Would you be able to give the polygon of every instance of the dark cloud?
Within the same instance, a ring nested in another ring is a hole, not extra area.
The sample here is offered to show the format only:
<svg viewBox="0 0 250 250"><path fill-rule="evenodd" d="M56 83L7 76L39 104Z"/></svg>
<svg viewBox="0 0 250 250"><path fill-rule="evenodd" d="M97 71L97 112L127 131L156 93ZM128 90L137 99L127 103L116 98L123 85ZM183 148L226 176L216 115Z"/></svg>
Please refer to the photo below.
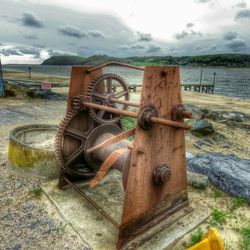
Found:
<svg viewBox="0 0 250 250"><path fill-rule="evenodd" d="M192 23L187 23L186 28L190 28L194 27L194 24Z"/></svg>
<svg viewBox="0 0 250 250"><path fill-rule="evenodd" d="M92 30L94 31L90 31L88 32L89 36L90 36L94 38L106 38L106 37L103 32L96 30Z"/></svg>
<svg viewBox="0 0 250 250"><path fill-rule="evenodd" d="M46 48L46 45L45 44L35 43L34 42L33 47L43 49L41 48Z"/></svg>
<svg viewBox="0 0 250 250"><path fill-rule="evenodd" d="M25 47L21 48L18 48L19 51L23 54L31 55L35 55L40 54L40 49L31 47L29 48L28 46L27 48Z"/></svg>
<svg viewBox="0 0 250 250"><path fill-rule="evenodd" d="M50 49L46 52L48 53L50 57L53 56L69 55L74 55L75 53L66 52L64 51L60 51L52 49Z"/></svg>
<svg viewBox="0 0 250 250"><path fill-rule="evenodd" d="M210 1L211 0L195 0L195 2L200 3L206 3Z"/></svg>
<svg viewBox="0 0 250 250"><path fill-rule="evenodd" d="M145 47L144 45L139 43L134 43L136 44L127 45L123 45L119 46L119 49L127 50L130 49L138 50L139 49L146 49L146 45Z"/></svg>
<svg viewBox="0 0 250 250"><path fill-rule="evenodd" d="M76 26L72 26L68 25L67 26L63 26L58 28L58 32L63 35L72 37L80 39L81 38L86 37L88 36L86 32L81 30L80 29L80 28Z"/></svg>
<svg viewBox="0 0 250 250"><path fill-rule="evenodd" d="M233 6L233 8L243 8L243 9L247 7L247 6L246 2L242 2L240 3L239 3Z"/></svg>
<svg viewBox="0 0 250 250"><path fill-rule="evenodd" d="M159 45L157 44L150 44L147 50L147 52L152 53L154 53L159 51L163 48Z"/></svg>
<svg viewBox="0 0 250 250"><path fill-rule="evenodd" d="M23 26L26 26L34 28L43 28L44 26L42 21L33 14L31 13L23 13L23 15L21 19L20 20Z"/></svg>
<svg viewBox="0 0 250 250"><path fill-rule="evenodd" d="M210 50L215 51L217 49L217 45L214 44L212 45L208 48L208 52Z"/></svg>
<svg viewBox="0 0 250 250"><path fill-rule="evenodd" d="M137 43L135 44L130 45L130 48L133 49L145 49L145 46L141 44Z"/></svg>
<svg viewBox="0 0 250 250"><path fill-rule="evenodd" d="M241 51L247 48L245 41L240 39L237 39L233 40L227 43L227 45L232 51L237 52Z"/></svg>
<svg viewBox="0 0 250 250"><path fill-rule="evenodd" d="M146 33L138 32L137 31L138 41L143 41L147 42L152 41L152 35L150 33Z"/></svg>
<svg viewBox="0 0 250 250"><path fill-rule="evenodd" d="M38 38L36 34L23 34L23 36L25 39L32 40L38 40Z"/></svg>
<svg viewBox="0 0 250 250"><path fill-rule="evenodd" d="M16 55L21 56L23 55L18 49L14 48L10 48L6 49L2 49L0 50L0 54L4 55L5 56L9 56Z"/></svg>
<svg viewBox="0 0 250 250"><path fill-rule="evenodd" d="M202 33L198 31L199 32L193 31L195 30L185 31L185 30L179 33L174 34L174 38L178 40L181 40L186 38L189 37L189 38L197 36L197 37L201 37L202 35Z"/></svg>
<svg viewBox="0 0 250 250"><path fill-rule="evenodd" d="M231 40L236 39L238 37L238 33L236 32L230 32L232 31L228 32L223 35L223 39L226 40L230 41Z"/></svg>
<svg viewBox="0 0 250 250"><path fill-rule="evenodd" d="M175 39L180 40L185 38L190 34L188 32L184 31L180 32L182 33L178 33L174 34Z"/></svg>
<svg viewBox="0 0 250 250"><path fill-rule="evenodd" d="M2 49L0 50L0 54L4 55L5 56L10 56L15 55L15 56L32 55L33 57L34 58L40 58L40 56L41 50L39 48L31 47L17 46L12 48Z"/></svg>
<svg viewBox="0 0 250 250"><path fill-rule="evenodd" d="M241 10L240 10L237 12L235 16L235 20L250 20L250 9L243 9Z"/></svg>

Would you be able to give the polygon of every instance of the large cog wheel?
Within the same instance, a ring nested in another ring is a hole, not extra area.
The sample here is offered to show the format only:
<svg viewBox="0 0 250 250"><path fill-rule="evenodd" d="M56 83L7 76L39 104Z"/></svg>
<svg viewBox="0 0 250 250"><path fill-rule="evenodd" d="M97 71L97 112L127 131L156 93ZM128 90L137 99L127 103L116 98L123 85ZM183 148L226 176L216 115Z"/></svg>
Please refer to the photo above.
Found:
<svg viewBox="0 0 250 250"><path fill-rule="evenodd" d="M119 76L115 74L102 74L102 75L92 80L87 90L86 95L87 100L90 102L115 108L125 110L126 110L128 105L115 103L110 101L111 98L122 99L126 101L130 100L129 99L129 90L125 81ZM95 122L99 124L106 123L115 123L119 122L123 115L114 114L109 112L91 108L89 108L89 113L91 117Z"/></svg>
<svg viewBox="0 0 250 250"><path fill-rule="evenodd" d="M95 124L92 119L89 118L89 113L85 110L74 110L74 109L68 112L60 124L57 130L55 144L55 151L56 159L61 169L66 172L74 176L77 176L85 178L92 178L95 174L95 170L86 163L84 155L84 149L86 140L88 136L95 126Z"/></svg>

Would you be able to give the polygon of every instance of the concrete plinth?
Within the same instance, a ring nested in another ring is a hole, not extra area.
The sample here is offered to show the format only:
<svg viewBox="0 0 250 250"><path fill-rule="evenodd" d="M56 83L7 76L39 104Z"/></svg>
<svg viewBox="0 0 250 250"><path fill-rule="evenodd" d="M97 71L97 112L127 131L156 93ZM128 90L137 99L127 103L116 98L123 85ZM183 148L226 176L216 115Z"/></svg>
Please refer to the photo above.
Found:
<svg viewBox="0 0 250 250"><path fill-rule="evenodd" d="M116 249L116 245L118 234L118 229L114 226L102 215L95 209L69 185L62 190L58 189L57 185L58 181L52 181L42 185L42 188L48 197L54 204L67 223L72 225L72 226L81 237L85 246L92 249L99 250L107 249L108 250ZM168 228L159 233L139 247L138 249L171 249L174 244L186 234L192 230L204 221L209 216L207 209L201 208L194 208L194 211L184 216L184 211L181 211L173 216L171 218L168 222ZM78 183L78 185L84 193L88 195L93 200L118 223L120 223L120 221L125 193L124 192L122 186L121 173L113 169L103 180L101 184L92 190L86 182Z"/></svg>

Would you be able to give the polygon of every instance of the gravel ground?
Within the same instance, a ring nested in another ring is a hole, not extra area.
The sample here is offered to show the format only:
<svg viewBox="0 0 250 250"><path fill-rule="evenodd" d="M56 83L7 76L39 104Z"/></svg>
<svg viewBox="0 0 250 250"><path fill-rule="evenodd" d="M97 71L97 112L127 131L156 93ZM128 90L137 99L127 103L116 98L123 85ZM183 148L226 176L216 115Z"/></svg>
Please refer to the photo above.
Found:
<svg viewBox="0 0 250 250"><path fill-rule="evenodd" d="M15 127L24 125L37 123L48 124L58 124L65 113L66 101L28 100L6 99L0 99L0 205L0 250L11 249L37 249L41 250L46 249L88 249L79 235L75 233L72 228L63 221L53 206L44 195L38 197L31 191L39 186L40 182L35 179L27 179L9 176L6 165L8 149L8 139L10 131ZM249 206L245 205L242 206L232 213L229 208L232 204L232 198L227 195L220 192L211 185L205 190L197 190L189 187L189 198L192 203L202 200L205 206L211 209L219 209L228 213L230 217L227 224L220 228L220 233L225 244L227 250L231 250L240 249L241 236L233 229L245 226L249 219ZM239 127L232 127L213 121L213 125L216 131L225 136L226 140L222 145L216 143L212 146L203 145L201 149L196 148L193 144L198 140L208 139L194 136L190 134L186 134L186 147L188 151L192 153L203 152L214 152L233 153L240 157L248 159L250 151L249 144L250 136L249 129L243 129ZM193 103L198 106L205 107L229 109L233 107L235 111L243 111L249 115L249 101L244 102L237 99L231 99L223 97L217 100L215 96L210 95L209 98L199 94L197 98L193 98ZM187 235L175 248L176 250L183 249L183 242L189 239L191 235ZM184 96L184 101L191 102L192 96L186 98L186 92ZM208 225L204 224L204 230L207 230ZM227 147L223 147L224 143L227 143Z"/></svg>
<svg viewBox="0 0 250 250"><path fill-rule="evenodd" d="M7 159L8 141L9 132L15 127L31 123L54 124L58 124L65 113L66 101L55 101L27 100L2 99L0 102L0 205L0 250L11 249L15 250L22 249L86 249L82 240L60 217L53 206L44 195L38 196L31 192L40 185L39 180L35 179L27 179L9 176L6 163Z"/></svg>

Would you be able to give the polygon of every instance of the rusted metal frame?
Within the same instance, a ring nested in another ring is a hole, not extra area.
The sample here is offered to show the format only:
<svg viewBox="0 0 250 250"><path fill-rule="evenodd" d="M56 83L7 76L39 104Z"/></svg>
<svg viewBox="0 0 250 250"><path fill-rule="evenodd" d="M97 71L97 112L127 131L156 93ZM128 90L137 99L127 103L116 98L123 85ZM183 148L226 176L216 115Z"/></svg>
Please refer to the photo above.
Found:
<svg viewBox="0 0 250 250"><path fill-rule="evenodd" d="M186 202L175 207L166 212L165 216L160 218L156 218L158 219L154 221L154 224L147 229L146 229L139 233L138 234L133 240L133 238L128 240L124 242L125 249L128 249L125 247L129 246L133 246L135 250L138 246L139 246L153 238L167 228L177 221L178 220L174 220L174 221L169 223L169 218L173 215L178 212L183 211L181 216L179 217L183 217L187 215L193 211L192 207L188 207L188 203L186 200ZM154 228L154 231L149 229Z"/></svg>
<svg viewBox="0 0 250 250"><path fill-rule="evenodd" d="M114 144L122 140L134 135L135 133L135 128L131 128L133 129L128 130L117 135L110 138L95 146L88 149L86 149L86 153L91 153L101 148L106 147L110 145Z"/></svg>
<svg viewBox="0 0 250 250"><path fill-rule="evenodd" d="M133 69L144 71L144 68L142 67L132 65L118 62L114 61L112 61L107 63L106 63L93 68L86 71L88 73L90 73L96 70L100 69L104 67L113 65L114 66L120 66Z"/></svg>
<svg viewBox="0 0 250 250"><path fill-rule="evenodd" d="M189 207L189 203L186 192L184 192L179 198L176 194L176 198L171 201L171 204L167 205L168 204L161 203L154 207L140 218L138 218L133 222L126 225L121 226L119 234L119 238L117 248L120 249L125 245L134 239L141 235L142 235L152 228L156 226L163 221L178 211L185 208L190 208L185 211L188 213L194 210L193 209ZM139 245L144 242L154 237L156 233L152 233L154 234L150 234L139 243ZM163 230L167 227L167 225L160 228L157 232L158 233Z"/></svg>
<svg viewBox="0 0 250 250"><path fill-rule="evenodd" d="M75 184L69 180L66 176L63 176L63 178L68 184L74 188L74 190L78 192L88 203L96 209L106 218L118 229L120 229L120 225L100 207L89 197Z"/></svg>
<svg viewBox="0 0 250 250"><path fill-rule="evenodd" d="M138 114L134 112L123 110L121 110L114 108L106 106L93 103L84 101L83 100L82 104L87 107L97 109L106 111L112 113L116 114L121 115L129 116L136 119L138 118ZM191 127L183 123L169 120L152 116L149 118L152 123L155 123L163 125L187 130Z"/></svg>

